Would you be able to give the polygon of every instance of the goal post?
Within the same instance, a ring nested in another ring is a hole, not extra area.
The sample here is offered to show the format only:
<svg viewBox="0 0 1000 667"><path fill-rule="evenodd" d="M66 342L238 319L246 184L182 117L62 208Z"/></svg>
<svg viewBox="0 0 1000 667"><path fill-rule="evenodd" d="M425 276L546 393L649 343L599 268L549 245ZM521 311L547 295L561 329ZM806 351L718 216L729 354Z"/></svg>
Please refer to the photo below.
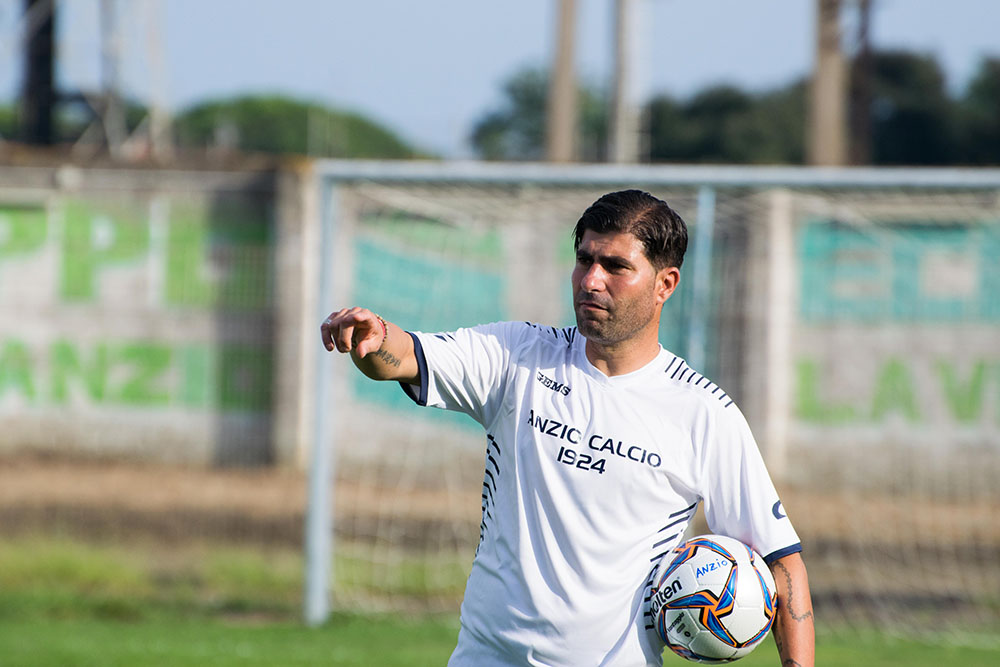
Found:
<svg viewBox="0 0 1000 667"><path fill-rule="evenodd" d="M689 224L692 242L679 289L664 308L660 343L693 361L735 398L749 420L803 541L816 603L831 622L874 623L898 631L952 631L965 622L996 628L1000 575L987 556L1000 552L1000 520L991 512L1000 500L1000 355L1000 170L586 165L348 161L319 161L316 188L331 195L319 221L326 243L314 249L320 266L336 258L316 289L317 314L347 305L367 305L405 328L430 332L513 318L560 326L574 324L568 276L574 262L570 231L584 209L606 191L637 187L667 200ZM321 623L331 604L368 609L457 609L477 538L483 436L467 418L413 407L396 387L363 381L349 364L317 362L310 503L321 503L328 514L310 508L306 618ZM930 622L930 610L948 604L954 623Z"/></svg>
<svg viewBox="0 0 1000 667"><path fill-rule="evenodd" d="M330 378L333 373L333 360L322 347L317 336L313 348L315 352L315 401L308 483L308 496L305 531L304 619L309 626L321 625L329 616L330 567L333 551L333 509L331 505L331 493L334 480L334 460L330 438L334 416L331 405ZM320 193L318 263L317 280L316 321L321 322L328 313L324 311L325 305L333 302L332 288L333 278L332 258L336 231L336 183L326 181L317 183Z"/></svg>

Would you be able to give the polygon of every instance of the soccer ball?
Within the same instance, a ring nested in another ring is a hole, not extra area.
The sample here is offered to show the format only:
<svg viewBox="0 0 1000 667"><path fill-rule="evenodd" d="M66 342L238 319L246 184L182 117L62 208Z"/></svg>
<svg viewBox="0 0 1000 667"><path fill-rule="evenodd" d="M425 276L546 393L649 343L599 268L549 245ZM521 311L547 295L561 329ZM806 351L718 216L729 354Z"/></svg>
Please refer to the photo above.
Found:
<svg viewBox="0 0 1000 667"><path fill-rule="evenodd" d="M763 640L771 628L777 601L774 580L762 558L750 548L738 540L718 535L703 535L688 540L663 557L651 584L650 597L650 610L657 633L662 641L677 654L691 661L713 664L730 662L748 654Z"/></svg>

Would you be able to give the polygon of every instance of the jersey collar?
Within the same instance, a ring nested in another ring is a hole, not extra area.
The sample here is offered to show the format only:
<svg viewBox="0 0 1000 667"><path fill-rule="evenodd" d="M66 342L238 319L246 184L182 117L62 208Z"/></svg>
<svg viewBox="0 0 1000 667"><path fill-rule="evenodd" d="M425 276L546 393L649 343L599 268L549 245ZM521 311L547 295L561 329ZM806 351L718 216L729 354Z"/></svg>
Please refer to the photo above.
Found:
<svg viewBox="0 0 1000 667"><path fill-rule="evenodd" d="M580 334L574 342L574 357L575 365L587 375L603 386L616 387L623 387L642 382L654 374L661 372L676 355L660 346L657 356L645 365L629 373L615 376L608 376L594 366L586 356L586 338Z"/></svg>

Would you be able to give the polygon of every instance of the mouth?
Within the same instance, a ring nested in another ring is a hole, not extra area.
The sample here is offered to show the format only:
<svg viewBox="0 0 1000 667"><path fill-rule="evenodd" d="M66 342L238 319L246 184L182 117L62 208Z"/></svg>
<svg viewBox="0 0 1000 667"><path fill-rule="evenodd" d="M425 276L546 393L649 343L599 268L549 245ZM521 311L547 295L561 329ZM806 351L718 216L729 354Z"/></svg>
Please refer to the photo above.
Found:
<svg viewBox="0 0 1000 667"><path fill-rule="evenodd" d="M577 308L583 311L604 311L608 310L608 309L595 301L587 300L577 301Z"/></svg>

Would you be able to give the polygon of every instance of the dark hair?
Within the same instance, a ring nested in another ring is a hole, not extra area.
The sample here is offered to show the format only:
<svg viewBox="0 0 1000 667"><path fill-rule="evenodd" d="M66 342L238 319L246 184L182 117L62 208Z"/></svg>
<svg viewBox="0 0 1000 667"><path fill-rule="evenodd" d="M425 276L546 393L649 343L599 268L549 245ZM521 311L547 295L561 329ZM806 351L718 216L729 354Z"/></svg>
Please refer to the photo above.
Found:
<svg viewBox="0 0 1000 667"><path fill-rule="evenodd" d="M680 216L665 202L643 191L633 189L609 193L601 197L582 214L574 229L574 249L579 249L584 234L588 229L600 234L616 232L633 234L643 245L646 257L657 270L667 267L681 267L688 242L687 228Z"/></svg>

